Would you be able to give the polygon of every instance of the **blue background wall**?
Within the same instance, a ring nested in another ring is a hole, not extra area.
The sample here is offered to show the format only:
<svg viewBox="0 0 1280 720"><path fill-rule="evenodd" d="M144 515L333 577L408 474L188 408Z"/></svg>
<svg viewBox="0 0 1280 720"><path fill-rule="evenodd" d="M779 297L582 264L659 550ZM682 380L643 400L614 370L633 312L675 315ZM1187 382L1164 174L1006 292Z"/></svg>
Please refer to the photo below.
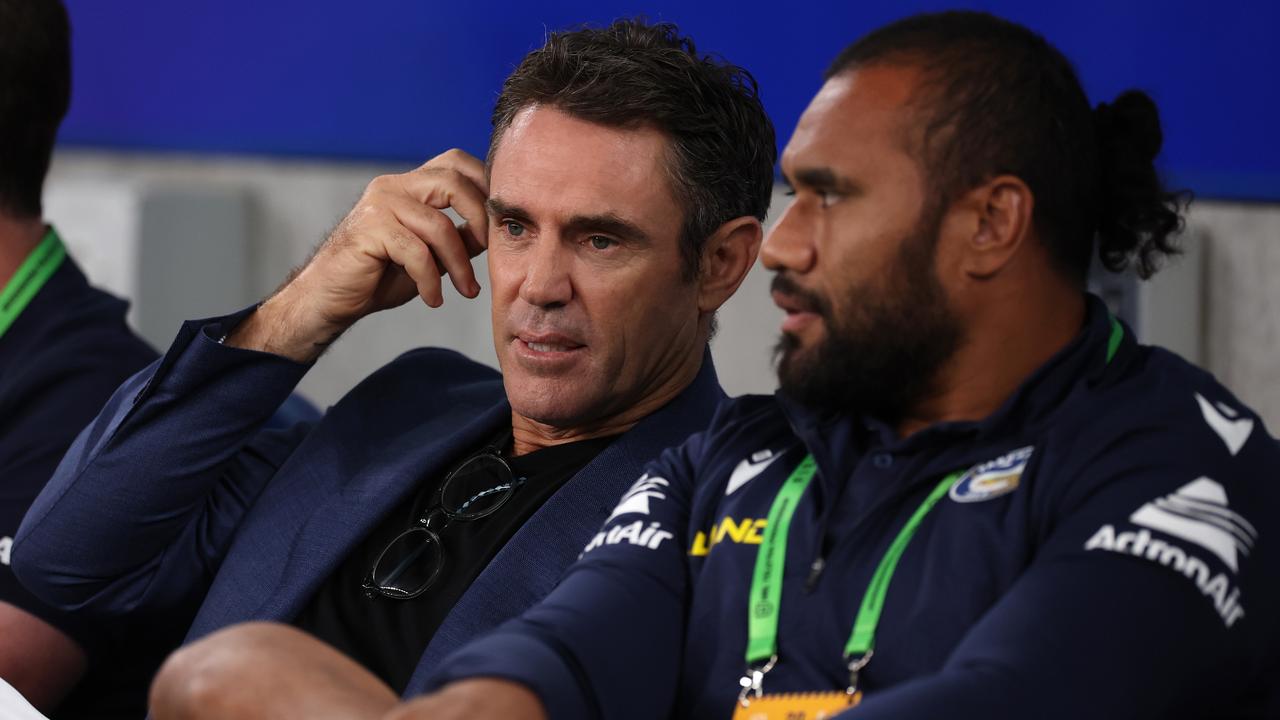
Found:
<svg viewBox="0 0 1280 720"><path fill-rule="evenodd" d="M402 0L192 0L66 0L74 25L75 87L72 110L60 136L64 145L138 149L420 161L452 145L483 153L488 137L488 116L502 80L525 53L540 44L545 30L639 14L678 23L699 45L751 70L760 82L765 103L784 143L831 57L862 32L912 12L953 6L935 2L885 0L764 3L595 0L545 4L507 0L471 4ZM1274 128L1280 115L1280 3L1124 2L1031 3L1006 0L967 4L1030 25L1073 58L1095 103L1132 86L1151 91L1165 114L1166 143L1163 165L1170 179L1204 197L1280 200L1280 148Z"/></svg>

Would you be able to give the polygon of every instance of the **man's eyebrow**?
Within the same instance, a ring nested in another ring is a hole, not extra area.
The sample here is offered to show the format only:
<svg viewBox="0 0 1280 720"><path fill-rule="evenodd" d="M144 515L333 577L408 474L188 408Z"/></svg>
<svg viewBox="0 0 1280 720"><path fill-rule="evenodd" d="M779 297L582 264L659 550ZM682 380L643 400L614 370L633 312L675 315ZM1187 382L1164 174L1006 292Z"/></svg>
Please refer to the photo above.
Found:
<svg viewBox="0 0 1280 720"><path fill-rule="evenodd" d="M564 231L569 234L578 234L595 233L606 234L637 243L649 242L649 235L637 225L613 213L604 213L574 216L565 223ZM491 216L499 218L510 218L524 222L532 222L532 214L517 205L509 204L496 197L491 197L486 200L486 208Z"/></svg>
<svg viewBox="0 0 1280 720"><path fill-rule="evenodd" d="M795 171L793 178L788 180L794 184L819 192L827 191L850 192L856 189L856 185L846 178L841 177L828 167L809 167Z"/></svg>
<svg viewBox="0 0 1280 720"><path fill-rule="evenodd" d="M612 213L603 213L591 215L580 215L570 218L564 229L567 234L577 234L598 233L611 235L635 243L647 243L650 239L648 234L637 225Z"/></svg>
<svg viewBox="0 0 1280 720"><path fill-rule="evenodd" d="M518 206L509 204L496 197L489 197L485 202L486 209L491 216L502 218L505 217L523 220L527 221L530 217L529 213Z"/></svg>

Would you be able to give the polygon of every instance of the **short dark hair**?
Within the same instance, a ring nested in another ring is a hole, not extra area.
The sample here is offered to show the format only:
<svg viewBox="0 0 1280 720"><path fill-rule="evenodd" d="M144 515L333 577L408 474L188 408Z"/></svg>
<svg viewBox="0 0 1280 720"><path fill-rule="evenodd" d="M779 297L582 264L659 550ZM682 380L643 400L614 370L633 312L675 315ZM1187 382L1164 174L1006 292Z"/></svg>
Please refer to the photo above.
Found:
<svg viewBox="0 0 1280 720"><path fill-rule="evenodd" d="M493 113L489 160L517 112L531 105L544 103L574 117L612 127L652 126L670 138L669 176L684 212L681 247L685 278L697 277L704 242L720 225L736 217L753 216L764 221L771 197L776 151L774 128L759 98L757 82L746 70L710 56L699 55L692 40L681 36L675 25L626 18L603 28L582 28L549 34L544 46L529 53L504 84Z"/></svg>
<svg viewBox="0 0 1280 720"><path fill-rule="evenodd" d="M1181 229L1187 194L1165 190L1153 165L1163 141L1156 104L1143 92L1131 90L1093 110L1069 60L1042 37L1024 27L982 12L954 11L912 16L867 34L842 52L828 70L827 78L861 66L898 63L922 69L921 93L911 102L921 115L920 155L935 197L948 204L964 192L1002 173L1022 178L1035 196L1034 225L1059 269L1082 284L1092 259L1095 237L1102 265L1117 273L1131 264L1145 278L1157 270L1160 257L1178 252L1171 236Z"/></svg>
<svg viewBox="0 0 1280 720"><path fill-rule="evenodd" d="M58 0L0 0L0 211L21 217L42 215L41 194L58 128L69 107L71 82L70 37L69 23L65 9Z"/></svg>

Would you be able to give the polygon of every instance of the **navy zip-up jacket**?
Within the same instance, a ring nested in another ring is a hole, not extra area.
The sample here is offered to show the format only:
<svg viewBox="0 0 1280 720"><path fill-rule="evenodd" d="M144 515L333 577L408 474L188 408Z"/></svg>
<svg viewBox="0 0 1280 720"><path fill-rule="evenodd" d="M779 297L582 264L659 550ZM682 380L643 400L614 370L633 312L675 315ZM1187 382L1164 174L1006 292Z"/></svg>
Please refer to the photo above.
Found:
<svg viewBox="0 0 1280 720"><path fill-rule="evenodd" d="M885 425L851 415L823 417L784 398L742 398L723 409L709 429L651 464L558 587L543 603L452 656L433 684L477 676L510 678L535 690L554 718L729 718L745 667L748 590L766 516L779 488L807 452L819 467L791 522L780 614L778 664L764 678L765 693L843 690L849 679L842 652L870 577L891 541L939 480L958 469L966 472L925 518L894 573L876 637L874 656L860 678L865 700L841 718L1189 718L1276 717L1280 674L1277 625L1280 576L1280 448L1258 418L1206 373L1165 351L1139 345L1110 318L1100 300L1091 297L1085 328L1078 338L1030 377L996 413L979 422L941 423L901 440Z"/></svg>

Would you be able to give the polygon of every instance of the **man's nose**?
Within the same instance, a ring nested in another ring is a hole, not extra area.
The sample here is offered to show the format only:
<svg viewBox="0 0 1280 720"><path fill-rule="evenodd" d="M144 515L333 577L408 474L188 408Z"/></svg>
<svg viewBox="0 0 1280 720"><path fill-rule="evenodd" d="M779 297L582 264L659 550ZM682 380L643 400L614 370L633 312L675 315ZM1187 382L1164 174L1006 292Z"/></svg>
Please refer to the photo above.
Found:
<svg viewBox="0 0 1280 720"><path fill-rule="evenodd" d="M573 298L573 285L570 272L572 258L566 252L560 239L554 236L543 236L536 241L530 253L525 256L526 265L524 279L520 287L520 299L531 305L541 307L556 307L567 303Z"/></svg>
<svg viewBox="0 0 1280 720"><path fill-rule="evenodd" d="M773 271L786 270L803 273L811 270L816 259L812 224L807 218L808 213L795 201L787 208L766 237L761 249L760 256L763 265Z"/></svg>

